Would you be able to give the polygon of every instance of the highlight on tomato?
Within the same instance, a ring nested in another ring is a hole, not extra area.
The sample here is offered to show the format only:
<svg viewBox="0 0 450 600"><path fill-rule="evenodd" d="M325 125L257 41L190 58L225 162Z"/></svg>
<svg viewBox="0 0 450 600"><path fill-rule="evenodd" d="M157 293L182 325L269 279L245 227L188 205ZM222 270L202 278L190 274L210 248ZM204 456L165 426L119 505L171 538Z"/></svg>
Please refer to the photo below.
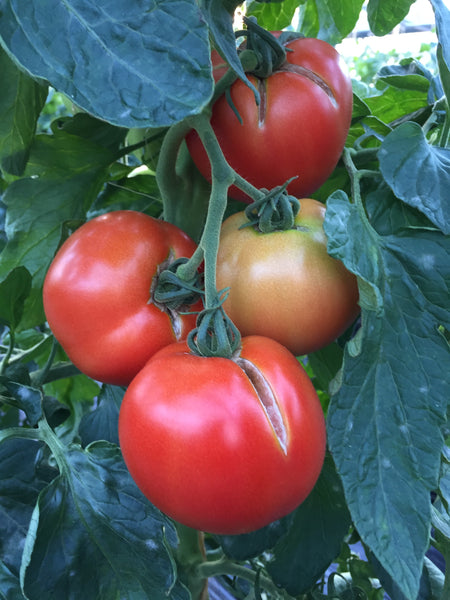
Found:
<svg viewBox="0 0 450 600"><path fill-rule="evenodd" d="M185 338L195 324L197 314L183 314L185 310L192 311L199 310L200 304L175 310L155 302L154 292L160 272L180 257L191 257L197 245L178 227L140 212L121 210L101 215L84 224L67 239L58 251L45 277L43 292L44 309L50 328L70 359L83 373L96 380L110 384L127 385L155 352L166 345Z"/></svg>
<svg viewBox="0 0 450 600"><path fill-rule="evenodd" d="M342 334L355 320L360 312L357 279L341 262L327 254L327 240L323 227L326 208L324 204L312 199L300 199L300 208L292 229L262 233L249 223L244 212L238 212L226 219L222 225L217 263L217 284L219 289L230 288L224 304L224 309L243 335L260 335L270 337L284 345L297 356L313 352L329 344Z"/></svg>
<svg viewBox="0 0 450 600"><path fill-rule="evenodd" d="M191 352L186 342L169 345L154 355L131 383L124 396L119 415L119 439L124 459L133 479L147 498L164 513L181 523L193 528L213 533L235 534L253 531L293 511L311 492L321 471L324 457L326 436L323 412L315 390L303 367L289 351L273 340L256 336L243 338L240 354L232 359L200 356Z"/></svg>
<svg viewBox="0 0 450 600"><path fill-rule="evenodd" d="M337 163L344 147L351 121L353 98L351 82L346 66L337 51L327 42L313 38L297 38L283 43L287 51L285 61L267 77L263 78L248 74L248 78L259 91L261 100L258 106L252 90L240 79L235 81L229 90L229 99L225 93L217 99L212 108L211 123L225 157L232 168L256 187L271 189L296 176L288 187L288 193L298 197L308 196L321 186L331 174ZM211 181L211 172L209 160L198 135L195 131L191 131L186 138L189 151L197 167L204 177ZM216 52L211 56L216 80L223 71L223 61ZM235 199L250 202L250 197L233 185L228 194Z"/></svg>

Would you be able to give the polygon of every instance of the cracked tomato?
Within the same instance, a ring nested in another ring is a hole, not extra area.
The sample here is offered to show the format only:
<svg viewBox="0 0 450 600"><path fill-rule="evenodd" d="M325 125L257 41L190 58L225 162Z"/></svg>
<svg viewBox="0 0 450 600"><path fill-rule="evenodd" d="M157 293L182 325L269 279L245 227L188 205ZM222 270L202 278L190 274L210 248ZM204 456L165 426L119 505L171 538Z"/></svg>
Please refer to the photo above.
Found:
<svg viewBox="0 0 450 600"><path fill-rule="evenodd" d="M186 343L171 344L154 355L131 383L124 396L119 415L119 440L125 462L135 482L147 498L163 512L184 525L208 532L223 534L238 534L256 530L294 510L311 492L321 471L324 458L326 437L324 416L315 390L303 367L288 350L273 340L256 336L243 338L240 354L232 359L200 356L191 353Z"/></svg>

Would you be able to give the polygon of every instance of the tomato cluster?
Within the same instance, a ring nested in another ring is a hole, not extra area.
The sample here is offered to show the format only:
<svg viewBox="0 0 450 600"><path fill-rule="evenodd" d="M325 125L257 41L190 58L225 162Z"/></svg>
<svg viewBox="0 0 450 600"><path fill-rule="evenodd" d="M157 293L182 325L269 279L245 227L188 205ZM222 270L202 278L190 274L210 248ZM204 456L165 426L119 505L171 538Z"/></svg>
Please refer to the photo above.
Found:
<svg viewBox="0 0 450 600"><path fill-rule="evenodd" d="M189 306L161 302L156 290L172 264L183 256L197 269L198 247L179 227L135 211L116 211L92 219L75 231L59 249L44 280L43 301L48 323L70 359L84 373L101 382L127 386L120 412L119 437L125 463L141 491L167 515L193 528L221 534L237 534L255 530L293 511L309 495L319 476L324 459L326 440L324 415L314 386L296 356L312 352L335 340L352 322L359 312L357 280L342 264L328 255L323 227L325 205L304 197L292 226L282 231L265 232L249 222L245 213L237 213L217 224L218 251L213 278L218 289L229 289L223 308L243 336L230 354L206 354L192 344L192 333L199 330L197 314L203 307L195 294ZM351 87L334 49L317 39L292 41L285 63L265 80L256 81L264 103L256 109L252 92L237 80L230 93L243 122L241 126L225 98L219 98L213 107L211 122L229 165L258 188L278 186L294 175L289 189L300 196L320 186L334 168L343 147L351 116ZM194 131L188 135L187 144L199 168L209 177L206 155ZM233 189L236 198L249 199Z"/></svg>

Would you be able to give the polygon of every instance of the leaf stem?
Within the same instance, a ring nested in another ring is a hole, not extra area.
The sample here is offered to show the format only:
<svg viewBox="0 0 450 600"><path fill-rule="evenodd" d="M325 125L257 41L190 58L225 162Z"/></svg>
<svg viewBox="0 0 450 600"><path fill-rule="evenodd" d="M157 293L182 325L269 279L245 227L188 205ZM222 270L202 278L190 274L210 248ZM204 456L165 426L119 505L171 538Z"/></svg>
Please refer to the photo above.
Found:
<svg viewBox="0 0 450 600"><path fill-rule="evenodd" d="M362 198L360 181L365 177L379 177L381 174L377 171L365 169L358 170L354 163L353 156L354 152L348 148L344 148L343 155L343 161L349 176L351 184L351 194L353 201L357 207L362 220L369 230L374 230L368 219Z"/></svg>
<svg viewBox="0 0 450 600"><path fill-rule="evenodd" d="M7 349L5 354L0 364L0 375L4 374L9 363L9 358L10 360L15 344L15 336L14 332L10 327L9 334L9 341Z"/></svg>
<svg viewBox="0 0 450 600"><path fill-rule="evenodd" d="M176 166L179 150L187 134L191 128L188 120L184 120L169 128L163 140L160 151L156 173L156 180L163 199L163 217L165 221L174 222L176 212L176 208L182 186L182 179L177 173Z"/></svg>

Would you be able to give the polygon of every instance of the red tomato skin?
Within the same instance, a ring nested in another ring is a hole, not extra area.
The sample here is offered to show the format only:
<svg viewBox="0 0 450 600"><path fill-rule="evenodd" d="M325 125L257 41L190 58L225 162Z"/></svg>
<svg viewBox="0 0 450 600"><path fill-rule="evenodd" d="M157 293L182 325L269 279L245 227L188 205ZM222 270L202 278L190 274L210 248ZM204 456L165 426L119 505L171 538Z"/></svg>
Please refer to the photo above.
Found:
<svg viewBox="0 0 450 600"><path fill-rule="evenodd" d="M86 375L101 382L119 385L127 385L152 355L163 346L184 338L195 325L196 315L180 315L180 333L176 335L169 315L150 302L150 288L158 266L173 254L175 258L192 256L196 245L184 232L169 223L158 220L139 212L123 210L105 214L85 223L66 240L57 253L46 275L43 291L44 308L50 328L73 363Z"/></svg>
<svg viewBox="0 0 450 600"><path fill-rule="evenodd" d="M231 288L223 307L243 335L261 335L273 338L284 345L297 356L313 352L331 343L351 325L360 312L357 278L340 262L327 254L327 240L322 226L326 208L324 204L312 199L300 199L301 207L295 221L296 229L263 234L250 227L239 229L247 220L244 212L235 213L223 223L221 233L217 262L217 289Z"/></svg>
<svg viewBox="0 0 450 600"><path fill-rule="evenodd" d="M212 112L211 123L225 157L232 168L256 187L269 189L282 184L292 177L298 176L288 187L288 192L298 197L307 196L319 188L331 174L337 163L342 152L351 122L353 98L351 80L340 56L334 48L324 41L312 38L301 38L287 44L293 51L287 53L287 63L307 68L322 78L333 92L334 101L319 84L304 76L280 70L274 73L262 83L266 91L265 108L265 118L261 122L253 91L240 80L236 80L230 90L232 100L244 123L240 123L224 95L215 102ZM203 176L211 180L210 163L196 131L191 131L186 139L191 156ZM249 197L233 185L228 194L238 200L249 202ZM250 81L258 88L258 79L249 75Z"/></svg>
<svg viewBox="0 0 450 600"><path fill-rule="evenodd" d="M147 498L164 513L189 527L218 534L235 534L253 531L291 512L306 498L313 488L322 468L326 439L324 416L315 390L305 371L290 352L273 340L256 336L243 338L241 356L256 365L269 383L283 418L287 439L285 452L281 447L265 413L254 387L240 366L233 359L202 357L192 354L184 342L167 346L155 355L131 383L124 397L119 416L119 438L124 460L135 482Z"/></svg>

